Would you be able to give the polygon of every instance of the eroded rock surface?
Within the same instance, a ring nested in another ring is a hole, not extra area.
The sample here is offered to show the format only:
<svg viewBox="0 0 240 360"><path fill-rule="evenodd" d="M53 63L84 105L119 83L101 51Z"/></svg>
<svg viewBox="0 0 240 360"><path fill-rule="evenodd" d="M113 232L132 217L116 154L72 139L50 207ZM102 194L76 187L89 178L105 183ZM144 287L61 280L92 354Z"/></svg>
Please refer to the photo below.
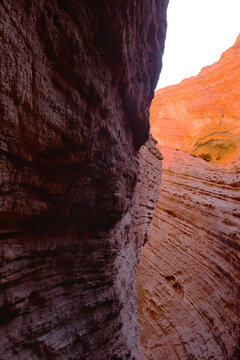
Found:
<svg viewBox="0 0 240 360"><path fill-rule="evenodd" d="M144 247L137 275L139 302L139 316L141 340L143 353L147 359L185 360L189 359L206 360L212 359L217 360L238 359L239 350L238 339L240 335L239 329L240 321L240 263L239 259L240 249L240 167L215 166L181 151L163 148L162 152L164 157L161 191L151 228L151 238Z"/></svg>
<svg viewBox="0 0 240 360"><path fill-rule="evenodd" d="M240 203L239 122L240 118L238 97L239 91L239 75L240 57L239 46L240 36L234 46L222 54L220 61L202 70L198 76L187 79L178 85L157 91L151 110L152 132L159 142L164 159L161 191L152 225L150 241L145 245L137 274L139 301L139 317L142 348L146 359L187 360L230 360L239 359L240 352Z"/></svg>
<svg viewBox="0 0 240 360"><path fill-rule="evenodd" d="M1 256L0 293L0 360L45 359L140 359L136 313L135 270L140 246L147 231L147 226L153 214L154 201L159 181L150 175L147 183L139 178L145 187L143 199L137 192L133 195L138 174L138 150L148 137L149 123L149 107L160 68L165 36L167 0L129 2L125 1L17 1L1 0L0 5L0 135L0 165L1 169L0 188L0 252ZM151 164L154 150L143 150L144 161ZM142 224L138 231L135 225L141 216ZM148 204L144 205L147 196Z"/></svg>

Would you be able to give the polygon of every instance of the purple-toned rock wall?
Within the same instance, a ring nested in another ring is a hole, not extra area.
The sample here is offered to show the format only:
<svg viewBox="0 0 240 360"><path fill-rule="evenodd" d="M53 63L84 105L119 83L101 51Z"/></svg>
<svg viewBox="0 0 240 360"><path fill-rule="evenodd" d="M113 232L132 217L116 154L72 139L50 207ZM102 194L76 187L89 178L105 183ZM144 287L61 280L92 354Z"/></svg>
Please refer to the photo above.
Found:
<svg viewBox="0 0 240 360"><path fill-rule="evenodd" d="M160 69L165 37L167 0L114 1L74 0L32 1L0 0L0 254L0 360L75 359L140 359L136 306L135 271L141 245L147 232L149 220L152 216L160 179L152 177L147 168L148 164L158 167L159 159L151 140L141 151L138 161L138 151L148 138L149 124L149 108ZM144 183L144 191L135 186L138 177L138 183ZM140 218L138 214L142 217L141 227L135 227ZM139 161L142 174L138 176ZM140 180L149 175L149 181Z"/></svg>

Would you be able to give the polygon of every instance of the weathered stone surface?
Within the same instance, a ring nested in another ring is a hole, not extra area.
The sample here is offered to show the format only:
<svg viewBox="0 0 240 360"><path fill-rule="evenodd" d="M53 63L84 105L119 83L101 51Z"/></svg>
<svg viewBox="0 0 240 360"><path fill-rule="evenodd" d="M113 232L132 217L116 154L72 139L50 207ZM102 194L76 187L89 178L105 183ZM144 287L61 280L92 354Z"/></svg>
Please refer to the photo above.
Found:
<svg viewBox="0 0 240 360"><path fill-rule="evenodd" d="M138 150L148 137L148 110L159 73L165 37L167 0L143 1L50 1L28 1L0 0L0 135L0 201L0 252L1 256L0 279L0 360L47 359L140 359L136 313L135 271L139 250L137 243L141 244L153 211L158 181L151 173L142 198L137 191L133 197L138 171ZM150 148L141 151L150 159L143 161L152 163ZM151 209L143 203L150 196ZM136 226L141 215L142 223L138 232Z"/></svg>
<svg viewBox="0 0 240 360"><path fill-rule="evenodd" d="M232 354L237 354L238 340L240 336L239 320L240 308L240 264L239 258L240 250L240 167L216 166L205 161L194 157L181 151L163 148L162 152L164 157L161 191L151 228L151 239L143 248L141 261L137 273L137 277L139 301L139 317L142 348L143 353L147 359L185 360L190 359L206 360L211 359L217 360L236 359Z"/></svg>
<svg viewBox="0 0 240 360"><path fill-rule="evenodd" d="M136 251L140 254L141 249L144 244L150 238L150 224L153 218L154 212L158 199L159 194L162 170L162 155L156 147L156 140L150 135L148 142L140 149L139 156L140 161L139 166L138 181L135 189L133 205L134 205L131 210L132 218L133 218L131 226L132 236L135 240L136 244Z"/></svg>
<svg viewBox="0 0 240 360"><path fill-rule="evenodd" d="M87 231L77 227L61 226L57 229L39 232L26 231L1 240L0 252L1 256L0 285L1 292L0 325L1 359L118 359L141 359L138 346L137 306L135 276L140 250L148 234L148 228L153 215L158 196L161 174L161 156L151 138L139 151L139 174L131 208L119 222L109 231Z"/></svg>
<svg viewBox="0 0 240 360"><path fill-rule="evenodd" d="M150 241L145 245L137 274L139 301L139 318L142 349L146 359L187 360L191 359L204 360L230 360L239 359L240 350L240 205L239 122L240 118L238 97L239 91L239 73L240 57L239 46L240 36L236 44L223 54L219 62L202 70L198 76L185 80L181 84L163 89L157 92L151 113L153 135L160 141L160 149L164 156L162 183L158 203L152 225ZM195 156L204 157L208 162Z"/></svg>
<svg viewBox="0 0 240 360"><path fill-rule="evenodd" d="M224 52L219 61L202 69L198 76L183 80L180 84L166 87L157 91L151 107L150 116L151 130L153 135L162 146L184 150L194 155L202 157L210 161L221 163L240 159L240 109L239 105L240 87L240 74L239 70L240 62L240 34L233 47Z"/></svg>

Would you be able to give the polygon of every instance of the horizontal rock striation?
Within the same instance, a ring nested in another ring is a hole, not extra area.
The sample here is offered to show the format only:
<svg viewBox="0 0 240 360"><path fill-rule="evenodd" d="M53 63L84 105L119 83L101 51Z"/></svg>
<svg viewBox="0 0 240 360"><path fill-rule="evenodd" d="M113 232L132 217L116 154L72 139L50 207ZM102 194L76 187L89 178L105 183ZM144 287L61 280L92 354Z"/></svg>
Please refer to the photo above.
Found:
<svg viewBox="0 0 240 360"><path fill-rule="evenodd" d="M130 209L114 227L107 231L83 230L79 227L59 224L59 228L35 232L27 231L2 238L0 250L1 261L0 274L1 305L0 310L0 358L4 360L27 359L115 359L142 359L138 346L137 304L135 278L136 267L139 259L139 253L148 233L148 228L153 215L158 196L161 173L161 157L153 141L149 140L141 149L139 155L139 166L140 172L133 199L133 204Z"/></svg>
<svg viewBox="0 0 240 360"><path fill-rule="evenodd" d="M237 359L237 342L240 335L240 297L240 264L239 260L240 242L240 167L232 167L220 168L182 152L170 149L162 149L164 159L161 190L155 214L151 228L151 239L143 248L141 261L138 268L137 277L139 300L139 318L142 348L146 359L165 359L173 360L181 359L216 360Z"/></svg>
<svg viewBox="0 0 240 360"><path fill-rule="evenodd" d="M0 360L75 359L140 359L136 310L135 270L139 254L139 248L145 236L153 211L159 181L145 167L156 167L159 156L149 142L138 161L138 151L148 137L149 125L149 107L160 69L166 29L166 14L167 0L128 2L56 0L26 1L2 0L0 4L0 174L0 344ZM144 190L134 190L138 178ZM142 175L138 176L139 161ZM138 231L135 225L142 221Z"/></svg>
<svg viewBox="0 0 240 360"><path fill-rule="evenodd" d="M156 147L156 140L150 135L148 142L140 149L139 156L139 166L138 181L135 189L133 207L131 213L133 218L131 230L136 243L136 250L140 255L142 246L149 240L150 234L150 225L153 218L154 212L158 199L162 173L162 155Z"/></svg>
<svg viewBox="0 0 240 360"><path fill-rule="evenodd" d="M160 143L159 147L164 156L162 183L160 195L152 224L150 241L145 245L137 274L140 333L143 353L148 360L187 360L191 359L204 360L239 360L240 351L240 218L239 107L238 99L239 89L239 72L240 58L239 46L240 36L235 45L224 53L219 62L203 69L198 76L185 80L180 84L157 91L151 110L152 131Z"/></svg>

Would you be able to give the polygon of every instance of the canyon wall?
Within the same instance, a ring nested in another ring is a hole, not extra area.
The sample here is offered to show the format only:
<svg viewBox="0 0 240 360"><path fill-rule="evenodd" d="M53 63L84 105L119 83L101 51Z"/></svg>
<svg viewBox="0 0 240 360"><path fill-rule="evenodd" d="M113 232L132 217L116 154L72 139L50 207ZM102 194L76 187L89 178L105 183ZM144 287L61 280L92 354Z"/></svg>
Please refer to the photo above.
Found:
<svg viewBox="0 0 240 360"><path fill-rule="evenodd" d="M240 74L239 70L240 58L240 34L233 46L223 53L219 61L209 66L203 68L200 73L196 76L183 80L180 84L166 87L155 92L155 97L150 110L150 116L151 130L154 136L162 146L183 150L194 155L199 156L211 161L218 163L226 162L240 159L240 109L239 105L240 87Z"/></svg>
<svg viewBox="0 0 240 360"><path fill-rule="evenodd" d="M178 85L165 88L157 91L151 109L152 132L159 142L159 147L164 157L162 183L157 207L151 227L151 238L143 248L141 261L137 273L139 304L139 318L142 349L146 359L183 360L231 360L240 359L240 200L239 125L240 121L239 104L239 77L240 55L239 46L240 36L236 44L223 54L219 62L202 70L198 76L187 79Z"/></svg>
<svg viewBox="0 0 240 360"><path fill-rule="evenodd" d="M161 190L151 229L151 240L144 246L137 276L139 299L139 316L143 353L147 359L160 359L173 360L177 359L218 360L234 359L233 354L239 336L240 316L240 260L240 166L233 168L220 168L183 152L164 148L162 151L164 158Z"/></svg>
<svg viewBox="0 0 240 360"><path fill-rule="evenodd" d="M149 124L149 107L160 69L165 37L167 0L120 2L72 0L10 1L0 0L0 134L0 165L1 169L0 188L1 205L0 210L0 360L75 359L140 359L136 306L135 271L141 246L148 236L148 225L152 217L160 180L160 173L154 174L153 169L160 168L161 158L152 139L138 152L148 138Z"/></svg>

